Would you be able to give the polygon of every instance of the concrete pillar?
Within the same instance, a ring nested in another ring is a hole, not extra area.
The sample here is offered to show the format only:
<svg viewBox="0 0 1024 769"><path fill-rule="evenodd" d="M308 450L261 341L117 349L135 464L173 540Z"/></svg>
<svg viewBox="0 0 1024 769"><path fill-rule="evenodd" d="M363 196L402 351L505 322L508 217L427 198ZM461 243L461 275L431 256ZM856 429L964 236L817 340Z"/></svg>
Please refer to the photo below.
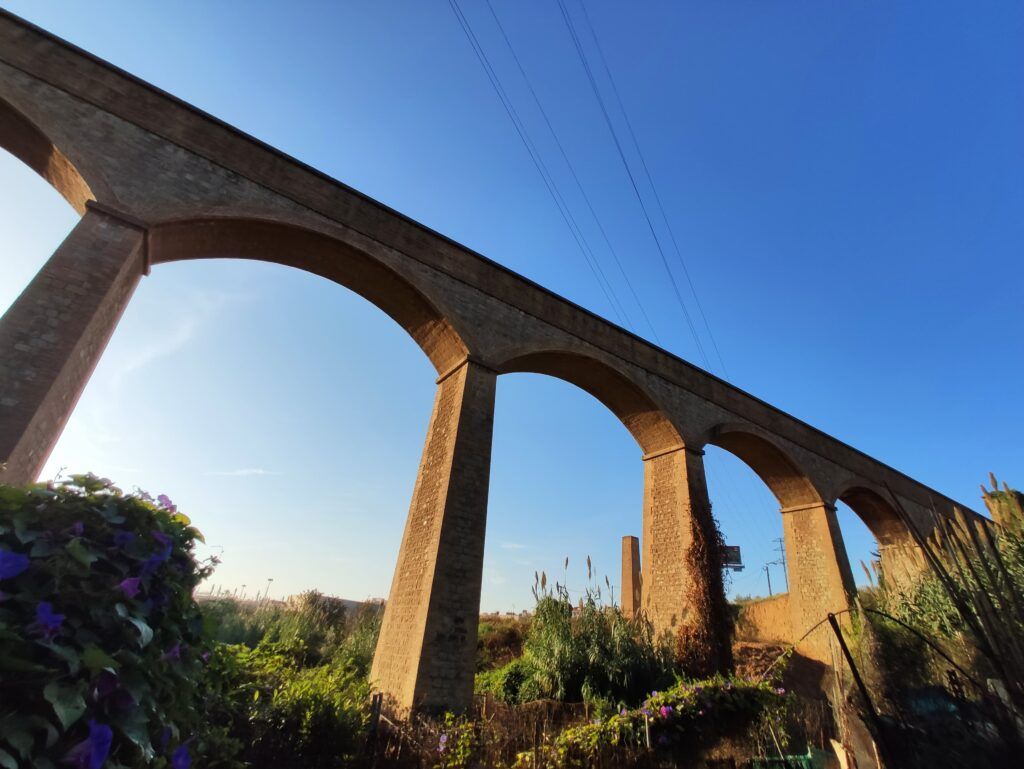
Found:
<svg viewBox="0 0 1024 769"><path fill-rule="evenodd" d="M782 509L788 580L790 591L789 601L793 641L797 640L814 625L825 618L829 612L837 612L849 608L854 589L854 581L838 523L835 506L817 503L791 507ZM831 664L830 640L832 632L826 623L807 638L798 648L806 656Z"/></svg>
<svg viewBox="0 0 1024 769"><path fill-rule="evenodd" d="M496 373L471 361L465 361L440 378L422 458L371 672L372 685L385 695L386 707L394 713L464 711L472 704L483 559Z"/></svg>
<svg viewBox="0 0 1024 769"><path fill-rule="evenodd" d="M621 606L623 614L629 618L633 618L641 608L641 568L639 539L634 536L623 536L622 542Z"/></svg>
<svg viewBox="0 0 1024 769"><path fill-rule="evenodd" d="M145 232L140 226L90 206L81 220L0 320L0 466L0 483L25 484L35 481L60 435L143 272Z"/></svg>
<svg viewBox="0 0 1024 769"><path fill-rule="evenodd" d="M724 595L717 530L711 512L703 466L703 452L680 448L645 455L645 480L643 530L643 569L642 602L644 611L658 633L668 630L682 639L690 675L708 675L731 668L730 621Z"/></svg>

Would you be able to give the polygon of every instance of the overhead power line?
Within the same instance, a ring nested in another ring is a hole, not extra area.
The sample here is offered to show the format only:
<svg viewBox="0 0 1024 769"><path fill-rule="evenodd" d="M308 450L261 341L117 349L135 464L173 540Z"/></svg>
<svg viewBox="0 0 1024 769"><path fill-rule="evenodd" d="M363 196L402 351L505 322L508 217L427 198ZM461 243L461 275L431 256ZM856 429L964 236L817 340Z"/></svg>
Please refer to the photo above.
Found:
<svg viewBox="0 0 1024 769"><path fill-rule="evenodd" d="M479 61L539 174L602 291L620 322L632 329L632 325L624 308L617 300L612 287L578 225L534 143L530 138L525 126L484 51L469 22L456 0L449 0L450 7Z"/></svg>
<svg viewBox="0 0 1024 769"><path fill-rule="evenodd" d="M693 296L695 304L718 360L724 378L729 379L724 360L701 303L692 278L655 184L617 87L590 18L584 2L579 0L585 22L621 113L644 172L671 240L673 248Z"/></svg>
<svg viewBox="0 0 1024 769"><path fill-rule="evenodd" d="M529 90L534 102L543 118L570 173L619 270L630 292L655 340L660 344L656 329L648 316L644 305L639 298L629 277L624 268L616 250L613 245L578 176L574 166L570 160L537 94L505 29L496 13L491 0L486 0L491 14Z"/></svg>
<svg viewBox="0 0 1024 769"><path fill-rule="evenodd" d="M710 369L710 363L690 314L683 299L681 291L669 265L665 252L626 156L602 95L601 94L571 18L563 0L558 0L560 11L599 106L633 190L644 216L676 298L698 350L705 368Z"/></svg>
<svg viewBox="0 0 1024 769"><path fill-rule="evenodd" d="M580 5L587 28L623 119L632 144L640 161L641 167L655 200L659 213L670 238L675 255L685 277L696 307L715 353L723 378L728 378L728 372L718 344L704 310L691 275L636 135L584 2L580 0ZM567 8L563 0L558 0L562 15L617 149L659 251L664 266L670 277L681 309L707 368L711 367L689 313L686 308L666 260L663 249L622 148L621 144L587 59ZM738 483L727 465L724 469L727 483L718 484L720 489L731 499L733 489L744 501L738 505L730 499L735 509L748 521L752 519L760 534L764 534L764 528L759 515L750 513L751 506L744 486ZM707 465L710 475L717 476L716 464L712 462Z"/></svg>

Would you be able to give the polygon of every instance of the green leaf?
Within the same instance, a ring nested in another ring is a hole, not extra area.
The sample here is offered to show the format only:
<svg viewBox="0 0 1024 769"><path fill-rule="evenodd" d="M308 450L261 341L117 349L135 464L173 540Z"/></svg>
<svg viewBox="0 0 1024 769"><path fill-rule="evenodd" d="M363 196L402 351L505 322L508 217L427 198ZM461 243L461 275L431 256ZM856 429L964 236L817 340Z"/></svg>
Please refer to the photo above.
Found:
<svg viewBox="0 0 1024 769"><path fill-rule="evenodd" d="M51 704L57 716L65 730L77 721L85 711L86 705L78 686L67 686L55 681L48 684L43 691L44 698Z"/></svg>
<svg viewBox="0 0 1024 769"><path fill-rule="evenodd" d="M18 769L18 763L11 755L0 748L0 767L7 769Z"/></svg>
<svg viewBox="0 0 1024 769"><path fill-rule="evenodd" d="M135 708L124 713L113 716L112 723L142 751L147 762L152 760L154 756L154 751L151 745L149 734L149 722L146 713L140 708Z"/></svg>
<svg viewBox="0 0 1024 769"><path fill-rule="evenodd" d="M65 549L69 554L86 567L90 567L92 563L98 560L98 556L86 548L80 538L75 538L66 545Z"/></svg>
<svg viewBox="0 0 1024 769"><path fill-rule="evenodd" d="M140 636L139 641L140 647L145 647L152 639L153 635L153 631L148 624L144 621L131 616L125 618L134 625L138 629Z"/></svg>
<svg viewBox="0 0 1024 769"><path fill-rule="evenodd" d="M41 644L65 661L68 665L69 671L72 675L77 674L81 663L80 657L76 649L58 644L52 643Z"/></svg>
<svg viewBox="0 0 1024 769"><path fill-rule="evenodd" d="M30 755L33 744L33 739L31 733L26 729L9 730L5 735L5 740L17 751L22 758L26 758Z"/></svg>
<svg viewBox="0 0 1024 769"><path fill-rule="evenodd" d="M104 518L109 522L115 524L119 524L125 522L125 517L119 512L117 502L111 499L104 507L101 512Z"/></svg>
<svg viewBox="0 0 1024 769"><path fill-rule="evenodd" d="M23 545L34 541L39 536L39 532L28 530L26 521L23 517L14 518L14 528L16 536Z"/></svg>
<svg viewBox="0 0 1024 769"><path fill-rule="evenodd" d="M10 672L43 672L47 670L46 666L24 659L6 654L0 657L0 670L4 670Z"/></svg>
<svg viewBox="0 0 1024 769"><path fill-rule="evenodd" d="M112 672L117 670L119 666L116 660L111 657L98 647L94 646L90 646L83 651L82 658L83 664L94 674L106 668Z"/></svg>
<svg viewBox="0 0 1024 769"><path fill-rule="evenodd" d="M33 544L30 553L30 557L35 558L39 558L46 557L52 554L56 549L53 543L46 539L37 539Z"/></svg>

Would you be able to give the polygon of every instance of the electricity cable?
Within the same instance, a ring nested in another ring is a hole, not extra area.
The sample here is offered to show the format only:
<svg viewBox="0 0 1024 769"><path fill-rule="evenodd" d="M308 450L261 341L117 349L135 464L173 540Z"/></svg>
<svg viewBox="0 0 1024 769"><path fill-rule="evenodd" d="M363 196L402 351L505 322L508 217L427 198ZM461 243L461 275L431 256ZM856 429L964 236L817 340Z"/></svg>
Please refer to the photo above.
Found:
<svg viewBox="0 0 1024 769"><path fill-rule="evenodd" d="M571 38L595 96L635 195L638 201L677 300L706 369L712 368L689 311L686 307L678 284L668 262L665 252L650 215L644 202L609 113L581 44L574 25L563 0L558 0L558 4Z"/></svg>
<svg viewBox="0 0 1024 769"><path fill-rule="evenodd" d="M586 24L604 71L611 86L612 92L622 114L626 127L656 202L662 219L668 232L677 258L685 276L707 334L712 344L723 374L723 378L728 379L728 373L720 350L704 311L690 273L657 189L622 100L584 3L580 0L580 4Z"/></svg>
<svg viewBox="0 0 1024 769"><path fill-rule="evenodd" d="M449 0L450 6L485 73L543 181L585 259L601 290L619 321L632 328L627 313L614 296L614 291L592 252L587 253L589 246L585 245L585 238L559 192L537 149L529 137L524 124L519 117L514 105L502 86L500 80L488 59L468 20L463 13L456 0Z"/></svg>
<svg viewBox="0 0 1024 769"><path fill-rule="evenodd" d="M680 307L706 368L710 370L711 366L690 314L685 305L681 292L668 263L663 246L655 230L651 216L644 202L602 95L595 78L568 10L563 0L558 0L559 8L591 87L616 147L617 152L629 178L633 191L640 205L666 271L669 277ZM676 243L677 254L716 350L724 374L725 366L696 293L694 286ZM642 162L649 182L656 193L649 171L641 156ZM757 518L737 507L737 508L745 518ZM630 125L630 132L639 153L639 145ZM755 520L755 527L763 532L761 520ZM658 196L659 206L663 218L668 221ZM625 117L624 107L619 97L619 105ZM601 55L606 72L609 68ZM670 230L674 242L674 233Z"/></svg>
<svg viewBox="0 0 1024 769"><path fill-rule="evenodd" d="M608 248L629 290L656 342L661 344L658 334L634 288L611 241L584 188L571 161L568 156L537 94L505 29L496 13L491 0L486 0L490 12L530 92L532 97L550 132L560 153L574 180L578 189Z"/></svg>

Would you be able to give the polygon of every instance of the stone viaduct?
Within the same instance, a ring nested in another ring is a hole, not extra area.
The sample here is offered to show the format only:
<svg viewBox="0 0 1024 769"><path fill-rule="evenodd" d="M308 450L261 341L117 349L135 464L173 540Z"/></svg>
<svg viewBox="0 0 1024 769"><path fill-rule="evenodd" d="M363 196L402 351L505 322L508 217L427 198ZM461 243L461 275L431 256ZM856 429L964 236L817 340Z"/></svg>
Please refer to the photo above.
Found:
<svg viewBox="0 0 1024 769"><path fill-rule="evenodd" d="M410 334L437 370L437 392L372 672L376 684L398 708L463 708L471 699L484 543L496 377L508 372L536 372L570 381L599 400L624 424L638 444L645 480L642 514L642 585L633 591L657 629L687 625L709 639L709 666L728 665L728 644L721 637L721 609L694 611L693 606L720 606L722 586L702 459L704 445L717 445L746 461L777 497L783 518L790 587L789 615L793 640L826 614L847 607L853 581L834 512L837 499L848 503L876 535L885 565L912 562L913 544L890 504L892 491L922 528L930 531L934 514L950 515L953 501L814 428L169 95L10 14L0 11L0 145L47 179L80 214L82 219L0 321L0 482L27 483L36 480L137 284L162 262L227 257L278 262L336 281L375 304ZM809 654L828 660L822 632L804 642Z"/></svg>

